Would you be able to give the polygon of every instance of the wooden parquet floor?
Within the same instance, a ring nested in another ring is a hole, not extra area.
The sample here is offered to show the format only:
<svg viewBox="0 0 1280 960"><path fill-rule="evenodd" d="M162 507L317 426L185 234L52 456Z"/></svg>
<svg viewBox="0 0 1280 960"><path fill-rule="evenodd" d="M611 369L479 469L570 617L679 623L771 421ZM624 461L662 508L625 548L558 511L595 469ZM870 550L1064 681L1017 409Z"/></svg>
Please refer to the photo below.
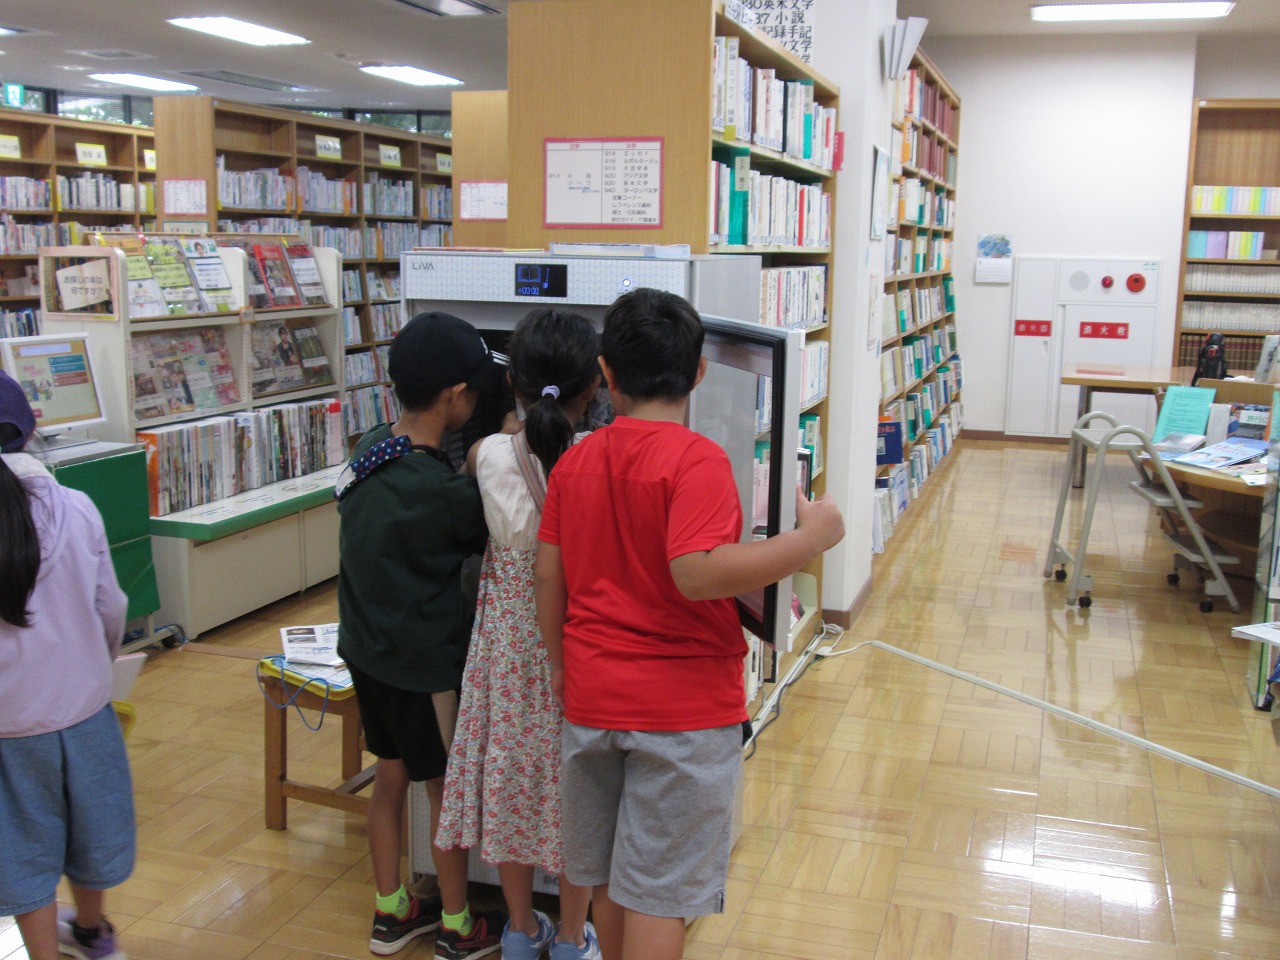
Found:
<svg viewBox="0 0 1280 960"><path fill-rule="evenodd" d="M691 924L685 952L689 960L1183 960L1280 957L1280 806L1272 797L880 648L867 646L814 664L791 690L746 767L746 824L732 861L727 913ZM1126 489L1127 463L1109 467L1086 568L1096 578L1091 611L1065 606L1065 586L1041 576L1064 456L1062 447L963 442L875 565L872 597L838 648L875 639L1280 789L1280 758L1269 715L1252 710L1245 691L1246 644L1230 637L1230 626L1248 621L1248 581L1237 580L1246 611L1199 613L1190 583L1176 590L1164 582L1171 559L1149 507ZM288 832L266 831L262 817L262 708L250 661L217 653L274 649L280 625L332 621L337 613L331 584L204 635L199 647L156 654L134 689L138 719L129 741L138 801L140 853L136 875L107 899L123 948L133 960L315 960L366 957L372 893L361 818L294 802ZM312 734L291 728L291 766L303 778L337 782L337 723ZM11 921L0 920L0 960L25 957ZM430 957L430 937L400 955Z"/></svg>

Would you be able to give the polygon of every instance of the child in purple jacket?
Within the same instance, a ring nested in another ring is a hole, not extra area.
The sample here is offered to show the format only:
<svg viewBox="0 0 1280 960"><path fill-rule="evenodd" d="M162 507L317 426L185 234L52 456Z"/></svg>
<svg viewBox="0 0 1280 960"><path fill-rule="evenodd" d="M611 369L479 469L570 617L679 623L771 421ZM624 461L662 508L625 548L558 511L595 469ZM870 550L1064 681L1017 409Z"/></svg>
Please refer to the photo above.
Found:
<svg viewBox="0 0 1280 960"><path fill-rule="evenodd" d="M22 451L35 428L35 416L18 382L0 371L0 851L0 916L15 916L30 960L54 960L60 953L88 960L124 960L102 911L105 890L124 881L132 872L135 854L135 823L129 767L120 727L111 706L112 661L120 648L126 617L126 598L117 583L100 515L86 494L60 486L38 460ZM66 874L76 906L59 917L55 898L57 883Z"/></svg>

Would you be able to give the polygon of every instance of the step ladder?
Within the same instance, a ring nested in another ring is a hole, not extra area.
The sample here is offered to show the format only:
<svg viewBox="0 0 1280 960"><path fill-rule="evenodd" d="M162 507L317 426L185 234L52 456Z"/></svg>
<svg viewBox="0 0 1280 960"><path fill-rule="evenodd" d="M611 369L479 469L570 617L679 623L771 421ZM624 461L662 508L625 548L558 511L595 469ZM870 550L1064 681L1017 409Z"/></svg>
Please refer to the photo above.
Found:
<svg viewBox="0 0 1280 960"><path fill-rule="evenodd" d="M1213 610L1213 597L1225 597L1232 611L1239 611L1239 604L1220 567L1240 560L1205 537L1189 508L1203 505L1182 496L1149 436L1137 427L1120 424L1114 416L1097 410L1083 415L1072 428L1067 459L1043 576L1067 580L1066 565L1073 567L1066 603L1086 609L1091 606L1092 579L1082 569L1101 480L1101 469L1108 451L1126 452L1140 477L1129 485L1161 512L1163 538L1174 548L1173 570L1166 578L1171 585L1179 584L1182 569L1194 571L1201 580L1205 595L1199 606L1204 613ZM1094 457L1093 469L1086 473L1085 506L1078 543L1073 554L1062 541L1062 528L1076 465L1082 466L1090 451ZM1092 428L1089 424L1100 419L1106 426ZM1147 461L1139 457L1139 452L1147 454Z"/></svg>

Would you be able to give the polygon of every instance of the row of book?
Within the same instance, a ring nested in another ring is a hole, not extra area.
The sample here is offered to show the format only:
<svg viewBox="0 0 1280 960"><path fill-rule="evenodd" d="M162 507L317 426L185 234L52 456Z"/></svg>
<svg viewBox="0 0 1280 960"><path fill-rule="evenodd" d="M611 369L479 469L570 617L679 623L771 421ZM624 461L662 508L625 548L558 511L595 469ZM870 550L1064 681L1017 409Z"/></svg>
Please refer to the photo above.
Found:
<svg viewBox="0 0 1280 960"><path fill-rule="evenodd" d="M52 209L52 191L48 180L22 176L0 176L0 209L15 210L43 210L47 211Z"/></svg>
<svg viewBox="0 0 1280 960"><path fill-rule="evenodd" d="M887 340L904 333L908 333L939 320L948 314L942 286L938 284L926 286L901 286L893 293L884 295L882 340Z"/></svg>
<svg viewBox="0 0 1280 960"><path fill-rule="evenodd" d="M452 245L452 225L440 223L433 224L393 223L366 224L366 228L333 226L313 223L309 220L289 217L261 217L244 219L220 218L217 222L220 232L244 233L293 234L309 245L330 247L339 251L345 260L372 259L397 259L400 251L417 246L435 247Z"/></svg>
<svg viewBox="0 0 1280 960"><path fill-rule="evenodd" d="M305 166L299 166L297 170L297 191L299 208L304 212L327 213L348 215L358 213L358 198L357 185L352 179L329 179L320 171L314 171Z"/></svg>
<svg viewBox="0 0 1280 960"><path fill-rule="evenodd" d="M1280 270L1268 267L1261 269L1254 267L1219 264L1186 264L1183 290L1187 292L1233 293L1280 295Z"/></svg>
<svg viewBox="0 0 1280 960"><path fill-rule="evenodd" d="M439 184L424 184L421 191L421 205L422 217L428 219L447 220L452 218L453 191L451 186Z"/></svg>
<svg viewBox="0 0 1280 960"><path fill-rule="evenodd" d="M936 425L927 431L924 443L912 447L903 462L898 462L886 467L876 480L873 498L873 552L882 552L886 541L891 537L896 526L908 509L911 501L918 496L924 484L940 462L951 450L962 429L963 413L961 404L954 403Z"/></svg>
<svg viewBox="0 0 1280 960"><path fill-rule="evenodd" d="M310 317L290 317L282 323L275 320L257 321L250 329L251 366L250 373L253 397L258 398L305 389L334 385L333 361L326 347L315 319Z"/></svg>
<svg viewBox="0 0 1280 960"><path fill-rule="evenodd" d="M363 187L363 209L370 215L414 217L414 181L410 179L389 178L373 171L367 177Z"/></svg>
<svg viewBox="0 0 1280 960"><path fill-rule="evenodd" d="M155 197L154 184L146 181L135 184L129 181L121 182L109 173L87 171L73 177L58 175L56 179L56 202L58 210L95 210L125 212L155 212Z"/></svg>
<svg viewBox="0 0 1280 960"><path fill-rule="evenodd" d="M1198 301L1185 300L1182 307L1181 325L1185 328L1208 330L1234 330L1266 333L1280 329L1280 304L1264 303Z"/></svg>
<svg viewBox="0 0 1280 960"><path fill-rule="evenodd" d="M892 276L904 276L913 274L951 270L954 245L951 238L928 233L911 236L900 236L894 233L889 233L885 245L887 259L886 270Z"/></svg>
<svg viewBox="0 0 1280 960"><path fill-rule="evenodd" d="M948 197L943 188L934 186L914 177L907 177L890 185L890 222L951 229L955 226L956 206L954 198Z"/></svg>
<svg viewBox="0 0 1280 960"><path fill-rule="evenodd" d="M27 220L20 221L8 214L0 214L0 255L36 255L40 246L75 245L92 242L93 234L100 232L137 232L132 223L112 226L89 225L74 221L62 221L56 224L49 221L38 222ZM11 295L22 295L16 291Z"/></svg>
<svg viewBox="0 0 1280 960"><path fill-rule="evenodd" d="M273 167L244 170L227 169L226 156L219 154L216 159L218 202L220 209L231 208L290 211L296 207L295 177Z"/></svg>
<svg viewBox="0 0 1280 960"><path fill-rule="evenodd" d="M772 176L753 169L744 178L735 178L732 164L713 159L711 166L710 213L712 228L710 242L738 245L783 245L826 249L831 243L830 225L831 221L830 195L819 185L802 184L783 177Z"/></svg>
<svg viewBox="0 0 1280 960"><path fill-rule="evenodd" d="M827 304L827 265L764 268L761 272L761 322L767 325L796 329L811 329L825 325L828 321Z"/></svg>
<svg viewBox="0 0 1280 960"><path fill-rule="evenodd" d="M801 356L801 378L800 405L805 408L828 396L828 374L830 359L830 343L822 340L813 340L805 343Z"/></svg>
<svg viewBox="0 0 1280 960"><path fill-rule="evenodd" d="M822 472L824 465L821 417L814 412L800 415L797 430L796 448L797 453L803 452L803 472L799 478L801 488L807 490L813 478ZM755 442L753 460L752 527L761 529L767 525L770 486L772 445L768 439L760 439Z"/></svg>
<svg viewBox="0 0 1280 960"><path fill-rule="evenodd" d="M1219 231L1189 230L1187 234L1187 254L1189 258L1204 259L1263 260L1266 241L1266 234L1260 231Z"/></svg>
<svg viewBox="0 0 1280 960"><path fill-rule="evenodd" d="M140 234L104 231L93 236L98 245L120 248L125 254L128 272L126 287L130 319L231 312L246 306L257 309L331 305L309 245L292 238L264 238L257 242L242 237ZM219 248L239 248L246 254L248 270L244 304L240 303L220 254Z"/></svg>
<svg viewBox="0 0 1280 960"><path fill-rule="evenodd" d="M151 515L160 516L221 499L274 482L302 476L344 461L346 453L342 406L336 398L280 405L192 422L164 425L138 431L136 439L146 447Z"/></svg>
<svg viewBox="0 0 1280 960"><path fill-rule="evenodd" d="M945 137L954 140L956 131L957 111L955 104L945 98L939 88L926 83L918 70L912 69L907 71L906 75L895 82L893 94L893 122L900 123L908 117L929 124Z"/></svg>
<svg viewBox="0 0 1280 960"><path fill-rule="evenodd" d="M348 347L360 344L364 341L359 314L354 306L344 306L341 316L344 338L344 345Z"/></svg>
<svg viewBox="0 0 1280 960"><path fill-rule="evenodd" d="M953 360L956 349L954 324L942 329L904 336L900 343L882 350L880 358L881 388L881 399L889 400L923 379L946 361Z"/></svg>
<svg viewBox="0 0 1280 960"><path fill-rule="evenodd" d="M777 151L799 160L805 160L824 170L832 168L835 147L836 111L815 102L813 80L786 80L778 77L772 68L755 68L739 54L739 38L717 36L714 41L713 56L712 127L728 139Z"/></svg>
<svg viewBox="0 0 1280 960"><path fill-rule="evenodd" d="M352 387L364 386L377 383L382 380L373 351L368 351L347 353L344 358L345 370L345 382Z"/></svg>
<svg viewBox="0 0 1280 960"><path fill-rule="evenodd" d="M402 313L400 303L371 304L369 309L370 331L374 340L381 341L390 341L396 334L402 325Z"/></svg>
<svg viewBox="0 0 1280 960"><path fill-rule="evenodd" d="M40 319L40 312L38 308L29 307L17 309L6 309L0 310L0 336L9 337L30 336L39 334L41 330Z"/></svg>
<svg viewBox="0 0 1280 960"><path fill-rule="evenodd" d="M354 268L344 268L342 272L341 281L342 300L346 303L363 301L363 289L359 270Z"/></svg>
<svg viewBox="0 0 1280 960"><path fill-rule="evenodd" d="M132 407L135 421L146 421L174 415L214 411L239 404L242 400L224 330L220 327L206 327L198 330L178 331L135 336L131 339Z"/></svg>
<svg viewBox="0 0 1280 960"><path fill-rule="evenodd" d="M956 154L953 147L942 141L935 139L915 126L909 125L905 127L893 127L891 135L891 154L895 164L895 173L907 168L923 173L946 184L954 184L956 164Z"/></svg>
<svg viewBox="0 0 1280 960"><path fill-rule="evenodd" d="M1270 186L1256 186L1196 185L1192 187L1191 208L1192 214L1209 214L1216 213L1241 214L1280 215L1280 187Z"/></svg>
<svg viewBox="0 0 1280 960"><path fill-rule="evenodd" d="M1263 339L1258 337L1225 335L1223 339L1223 354L1229 374L1234 375L1239 372L1255 369L1258 362ZM1177 347L1177 365L1195 367L1198 362L1199 353L1204 343L1204 335L1197 333L1181 333Z"/></svg>
<svg viewBox="0 0 1280 960"><path fill-rule="evenodd" d="M380 384L354 389L347 392L345 408L346 420L345 431L347 436L359 436L379 423L394 423L399 417L400 408L391 387Z"/></svg>

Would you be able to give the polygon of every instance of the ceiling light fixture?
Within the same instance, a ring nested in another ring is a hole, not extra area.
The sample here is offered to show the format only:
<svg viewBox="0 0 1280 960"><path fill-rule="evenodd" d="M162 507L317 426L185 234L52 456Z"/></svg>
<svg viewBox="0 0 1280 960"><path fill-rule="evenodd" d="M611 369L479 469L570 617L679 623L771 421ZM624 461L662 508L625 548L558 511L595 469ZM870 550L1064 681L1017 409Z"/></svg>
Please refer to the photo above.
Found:
<svg viewBox="0 0 1280 960"><path fill-rule="evenodd" d="M174 18L167 20L170 24L230 40L258 46L295 45L311 43L306 38L230 17L215 16L209 17Z"/></svg>
<svg viewBox="0 0 1280 960"><path fill-rule="evenodd" d="M400 3L437 16L453 16L496 15L501 11L475 0L399 0Z"/></svg>
<svg viewBox="0 0 1280 960"><path fill-rule="evenodd" d="M461 85L462 81L442 75L410 66L399 66L372 64L359 66L360 71L400 82L417 86L440 86Z"/></svg>
<svg viewBox="0 0 1280 960"><path fill-rule="evenodd" d="M99 73L90 75L91 79L113 84L136 87L161 92L188 92L198 90L197 86L172 80L128 73Z"/></svg>
<svg viewBox="0 0 1280 960"><path fill-rule="evenodd" d="M1198 19L1224 17L1229 14L1235 5L1234 0L1167 0L1167 2L1128 2L1034 5L1030 8L1032 21L1042 22L1073 22L1131 20Z"/></svg>

